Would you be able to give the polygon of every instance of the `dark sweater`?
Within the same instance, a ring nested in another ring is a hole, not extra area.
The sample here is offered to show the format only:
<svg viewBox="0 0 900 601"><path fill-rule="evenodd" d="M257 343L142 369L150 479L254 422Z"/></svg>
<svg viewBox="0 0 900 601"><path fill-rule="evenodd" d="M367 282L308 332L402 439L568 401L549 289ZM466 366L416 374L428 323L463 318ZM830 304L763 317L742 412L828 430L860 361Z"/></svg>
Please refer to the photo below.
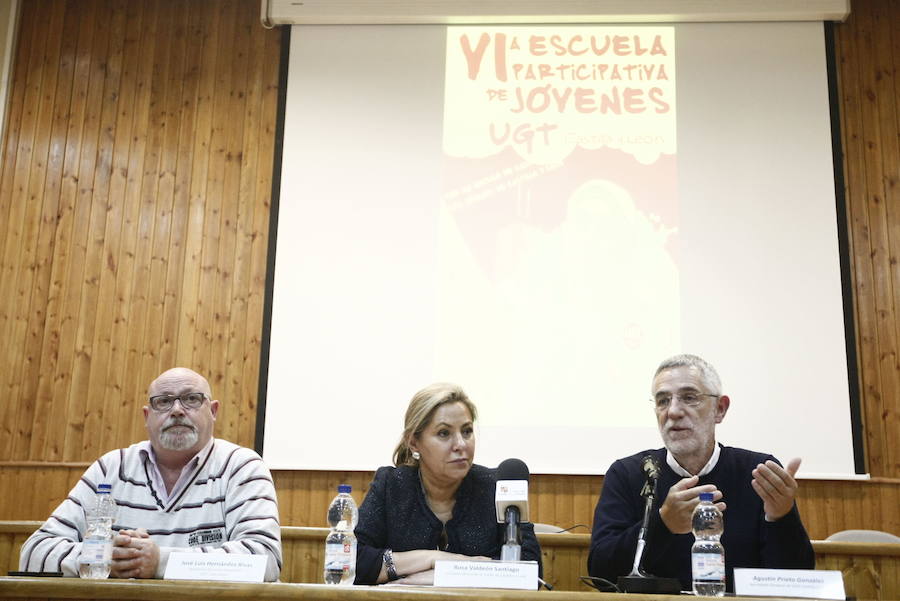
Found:
<svg viewBox="0 0 900 601"><path fill-rule="evenodd" d="M690 552L694 539L692 534L673 535L659 517L658 508L663 504L670 488L681 479L666 463L665 448L640 453L615 461L605 476L602 493L595 512L588 566L589 574L615 582L617 577L630 573L636 550L636 544L645 504L639 494L645 481L640 465L641 459L649 453L654 455L662 466L657 488L657 499L651 515L643 561L643 569L652 575L679 578L684 590L690 590L692 582ZM813 569L815 565L814 552L795 505L790 512L774 523L765 520L762 500L751 487L752 471L759 464L775 457L738 448L722 446L718 462L710 473L700 478L699 485L714 484L722 493L726 508L724 515L724 533L721 539L725 552L727 591L733 591L733 571L734 567Z"/></svg>
<svg viewBox="0 0 900 601"><path fill-rule="evenodd" d="M356 574L355 584L375 584L381 569L383 552L387 547L396 552L426 549L438 549L444 526L427 505L417 468L404 466L398 467L379 467L359 511L359 521L355 531L358 542ZM497 523L494 501L496 485L496 471L474 464L458 489L451 519L446 524L446 551L471 556L486 556L499 559L505 525ZM540 571L541 551L531 523L521 525L522 560L536 560Z"/></svg>

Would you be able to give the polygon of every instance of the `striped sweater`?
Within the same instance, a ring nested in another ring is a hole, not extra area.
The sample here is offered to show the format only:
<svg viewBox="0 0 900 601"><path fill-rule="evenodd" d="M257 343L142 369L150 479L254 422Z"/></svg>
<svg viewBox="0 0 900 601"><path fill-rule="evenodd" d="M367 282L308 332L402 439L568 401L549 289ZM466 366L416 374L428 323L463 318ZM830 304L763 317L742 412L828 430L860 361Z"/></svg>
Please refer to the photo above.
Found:
<svg viewBox="0 0 900 601"><path fill-rule="evenodd" d="M113 530L145 528L160 548L160 559L156 577L162 577L171 551L268 555L265 580L277 581L283 563L277 502L271 474L257 453L221 439L213 439L212 444L202 451L187 485L164 504L155 490L148 471L152 468L144 443L109 452L92 464L46 522L24 543L20 555L20 569L32 571L62 571L65 576L78 576L77 562L86 525L84 508L93 504L98 484L109 483L118 508Z"/></svg>

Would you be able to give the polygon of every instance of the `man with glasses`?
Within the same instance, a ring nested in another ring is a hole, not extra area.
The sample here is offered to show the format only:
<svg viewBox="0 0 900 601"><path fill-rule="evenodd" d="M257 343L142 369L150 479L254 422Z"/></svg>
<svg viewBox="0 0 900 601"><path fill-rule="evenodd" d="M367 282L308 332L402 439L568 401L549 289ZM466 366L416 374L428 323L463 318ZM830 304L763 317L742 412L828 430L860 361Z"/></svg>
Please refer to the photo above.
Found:
<svg viewBox="0 0 900 601"><path fill-rule="evenodd" d="M204 376L185 368L174 368L163 373L150 384L143 414L150 439L106 454L92 464L53 514L22 546L19 569L31 571L61 571L67 576L78 576L78 557L86 528L85 509L92 506L99 483L110 484L118 509L113 527L116 531L110 576L124 578L162 578L170 552L231 553L263 555L267 557L266 581L278 579L282 558L277 502L271 474L255 451L213 437L213 427L219 407Z"/></svg>
<svg viewBox="0 0 900 601"><path fill-rule="evenodd" d="M717 444L714 427L724 419L731 400L721 393L720 377L709 363L694 355L677 355L660 364L652 382L650 405L654 411L665 448L646 451L615 461L606 473L601 496L595 511L588 566L589 575L612 581L631 572L642 522L644 504L641 493L647 479L641 465L648 454L658 463L657 501L651 514L642 566L646 573L680 580L683 590L691 590L691 518L701 492L711 492L725 519L724 544L728 591L733 590L733 567L813 569L816 559L794 501L798 484L794 478L801 459L793 459L783 468L773 456Z"/></svg>

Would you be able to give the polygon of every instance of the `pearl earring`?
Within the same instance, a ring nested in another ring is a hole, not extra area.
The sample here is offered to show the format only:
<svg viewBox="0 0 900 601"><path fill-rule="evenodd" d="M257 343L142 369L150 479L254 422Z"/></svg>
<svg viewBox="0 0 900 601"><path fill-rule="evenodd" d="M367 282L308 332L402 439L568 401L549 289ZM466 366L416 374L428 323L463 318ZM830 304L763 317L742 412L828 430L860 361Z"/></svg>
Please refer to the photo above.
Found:
<svg viewBox="0 0 900 601"><path fill-rule="evenodd" d="M413 451L412 454L412 458L417 461L420 460L421 455L420 454L418 451Z"/></svg>

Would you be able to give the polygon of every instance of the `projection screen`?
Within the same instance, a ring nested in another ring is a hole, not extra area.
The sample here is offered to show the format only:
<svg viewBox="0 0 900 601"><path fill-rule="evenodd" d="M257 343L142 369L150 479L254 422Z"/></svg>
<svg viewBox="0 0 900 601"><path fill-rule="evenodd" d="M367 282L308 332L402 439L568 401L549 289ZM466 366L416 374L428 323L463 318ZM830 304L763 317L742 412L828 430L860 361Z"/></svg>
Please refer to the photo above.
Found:
<svg viewBox="0 0 900 601"><path fill-rule="evenodd" d="M600 474L617 458L661 445L649 394L653 371L662 358L681 352L697 353L716 365L732 405L716 435L724 444L771 452L784 461L800 455L804 477L849 476L854 471L823 28L822 23L784 23L564 26L296 26L292 27L267 383L264 458L275 469L371 470L390 463L408 401L417 390L436 380L460 383L479 408L476 462L493 467L506 457L521 457L535 473Z"/></svg>

